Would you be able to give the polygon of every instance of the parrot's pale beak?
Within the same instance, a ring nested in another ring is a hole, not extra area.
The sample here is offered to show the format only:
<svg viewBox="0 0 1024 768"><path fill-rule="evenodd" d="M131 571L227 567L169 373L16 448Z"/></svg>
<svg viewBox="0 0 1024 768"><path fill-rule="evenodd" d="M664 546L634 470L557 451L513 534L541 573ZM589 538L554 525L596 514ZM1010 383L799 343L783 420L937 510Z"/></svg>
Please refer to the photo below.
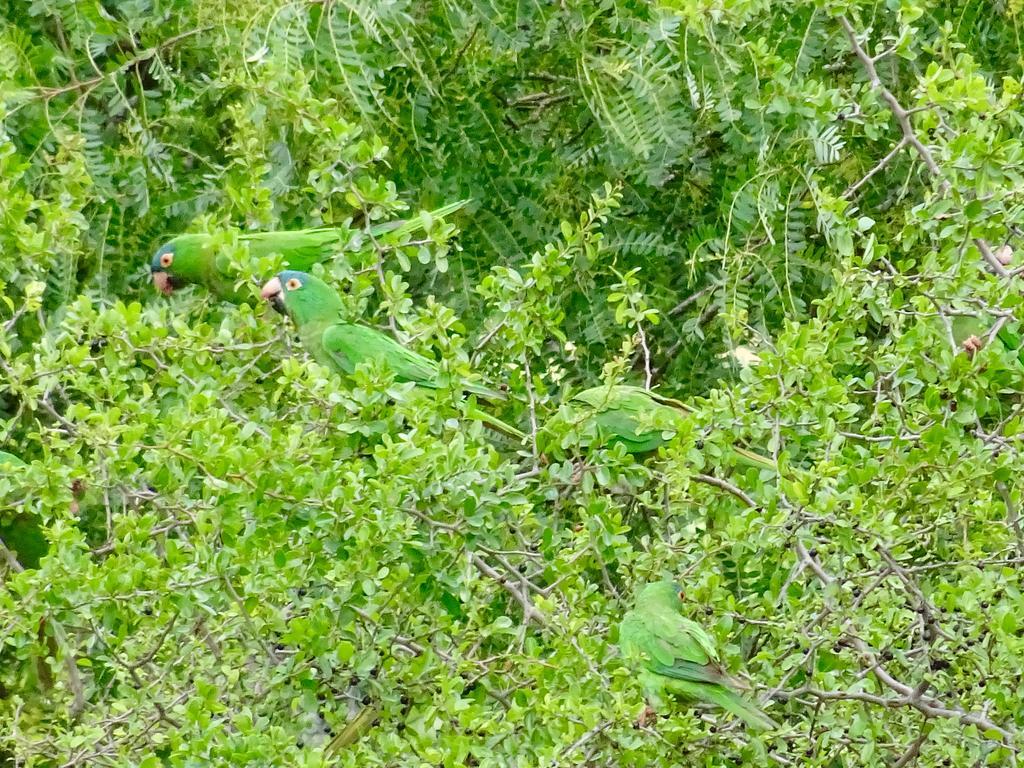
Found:
<svg viewBox="0 0 1024 768"><path fill-rule="evenodd" d="M261 291L261 298L267 300L278 313L284 314L285 310L282 295L282 286L278 277L274 277L265 284Z"/></svg>
<svg viewBox="0 0 1024 768"><path fill-rule="evenodd" d="M173 291L173 286L170 276L164 271L152 272L152 281L157 290L167 296L171 295Z"/></svg>
<svg viewBox="0 0 1024 768"><path fill-rule="evenodd" d="M261 291L261 297L266 300L271 300L275 297L280 295L282 291L282 286L278 277L274 277L264 285Z"/></svg>

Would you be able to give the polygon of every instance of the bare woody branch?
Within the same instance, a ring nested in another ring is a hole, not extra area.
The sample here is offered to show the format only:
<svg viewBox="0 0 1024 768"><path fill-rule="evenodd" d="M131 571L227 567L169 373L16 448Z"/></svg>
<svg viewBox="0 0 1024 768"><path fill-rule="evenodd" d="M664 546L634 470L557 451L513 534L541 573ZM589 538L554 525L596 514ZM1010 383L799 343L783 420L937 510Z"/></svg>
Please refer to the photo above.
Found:
<svg viewBox="0 0 1024 768"><path fill-rule="evenodd" d="M156 46L145 50L136 56L122 63L112 70L100 73L89 79L81 81L76 80L64 86L52 87L41 86L36 89L38 94L47 101L66 93L80 91L86 95L107 80L157 56L183 40L210 30L212 26L207 26L190 30L166 39Z"/></svg>
<svg viewBox="0 0 1024 768"><path fill-rule="evenodd" d="M478 555L472 554L471 561L480 573L495 581L519 604L523 611L525 620L534 622L543 627L549 627L548 619L534 606L532 601L523 588L521 584L514 583L511 579L502 574L492 567Z"/></svg>
<svg viewBox="0 0 1024 768"><path fill-rule="evenodd" d="M860 638L849 636L849 643L866 661L869 669L884 686L899 694L898 698L877 697L859 692L817 692L807 689L801 691L812 695L823 694L820 698L852 699L861 700L887 707L911 706L927 717L954 719L965 725L972 725L984 731L996 732L1002 738L1004 746L1016 752L1013 732L996 724L984 714L947 705L937 699L925 695L927 685L923 684L913 687L895 678L885 669L876 653ZM797 552L817 578L826 586L835 582L835 578L826 572L818 561L797 541Z"/></svg>
<svg viewBox="0 0 1024 768"><path fill-rule="evenodd" d="M862 65L867 75L871 87L887 105L895 118L902 132L902 140L897 146L880 164L882 168L900 148L909 145L915 150L930 173L934 176L941 179L942 173L931 151L918 137L911 123L911 116L914 112L903 107L896 97L882 82L875 65L877 58L868 54L859 40L856 31L848 19L842 15L837 18L848 39L853 52ZM1003 278L1009 278L1009 273L983 238L974 238L973 241L984 259L993 272ZM880 169L878 166L846 193L851 194ZM944 193L952 186L947 180L942 179L939 185L940 191Z"/></svg>

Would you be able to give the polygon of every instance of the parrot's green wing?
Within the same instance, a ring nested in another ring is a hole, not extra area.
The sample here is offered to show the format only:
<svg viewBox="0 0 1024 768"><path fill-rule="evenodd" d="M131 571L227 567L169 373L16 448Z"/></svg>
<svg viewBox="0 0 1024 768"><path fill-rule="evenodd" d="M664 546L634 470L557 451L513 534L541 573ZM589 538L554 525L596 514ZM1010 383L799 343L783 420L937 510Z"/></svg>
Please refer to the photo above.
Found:
<svg viewBox="0 0 1024 768"><path fill-rule="evenodd" d="M621 385L610 387L597 387L577 393L570 402L571 406L582 405L582 411L589 414L597 439L623 443L631 453L643 453L657 449L672 437L685 419L685 415L671 406L661 403L641 388Z"/></svg>
<svg viewBox="0 0 1024 768"><path fill-rule="evenodd" d="M392 370L399 381L412 382L418 385L433 388L437 386L438 365L427 358L406 348L387 334L367 326L345 323L335 323L323 332L321 342L325 353L331 357L340 371L351 374L356 366L368 360L382 361Z"/></svg>
<svg viewBox="0 0 1024 768"><path fill-rule="evenodd" d="M623 658L636 670L647 700L660 710L665 704L664 694L669 691L686 695L677 684L683 682L699 685L720 684L720 675L707 667L711 659L702 647L684 634L677 636L668 634L666 623L649 607L638 607L626 613L619 628L619 643ZM705 697L695 694L688 697L700 700Z"/></svg>
<svg viewBox="0 0 1024 768"><path fill-rule="evenodd" d="M650 608L627 611L620 626L620 647L625 658L641 660L646 668L658 674L685 679L707 681L713 677L696 669L715 661L714 650L706 633L691 621L686 623L698 628L699 634L695 636L688 631L690 627L685 624L674 623L672 617L664 617ZM676 618L687 621L676 613Z"/></svg>
<svg viewBox="0 0 1024 768"><path fill-rule="evenodd" d="M721 682L725 679L717 665L717 654L711 636L701 627L672 609L652 606L634 610L643 630L637 635L641 650L650 660L648 666L652 671L672 677L705 682Z"/></svg>
<svg viewBox="0 0 1024 768"><path fill-rule="evenodd" d="M694 409L680 401L635 386L615 385L595 387L576 393L549 424L554 425L564 421L579 430L583 447L604 443L621 443L630 453L639 454L651 452L668 442L683 425ZM734 445L732 450L745 464L776 470L775 462L769 458Z"/></svg>
<svg viewBox="0 0 1024 768"><path fill-rule="evenodd" d="M362 325L338 323L326 328L320 339L321 356L328 361L328 365L337 371L349 374L361 363L368 360L382 361L392 370L399 381L411 382L427 388L438 388L438 369L436 363L417 353L407 349L387 334ZM522 441L526 437L520 430L471 404L466 414L500 433ZM461 388L465 391L494 399L502 399L504 394L479 385L463 383Z"/></svg>
<svg viewBox="0 0 1024 768"><path fill-rule="evenodd" d="M378 330L358 324L336 323L327 328L322 334L320 342L325 356L330 358L332 366L344 373L351 374L355 367L366 360L375 360L383 362L392 370L399 381L410 382L429 388L438 388L439 369L435 362L405 347L392 337ZM465 382L461 386L464 391L491 399L504 399L504 394L481 385Z"/></svg>
<svg viewBox="0 0 1024 768"><path fill-rule="evenodd" d="M337 371L349 374L361 363L368 360L382 361L392 370L399 381L411 382L427 388L438 388L438 369L436 363L417 353L407 349L387 334L362 325L338 323L326 328L320 339L321 356L328 361L328 365ZM471 404L466 414L500 433L518 440L524 440L526 435L517 429ZM465 383L461 386L465 391L500 400L504 394L479 385Z"/></svg>
<svg viewBox="0 0 1024 768"><path fill-rule="evenodd" d="M257 257L262 257L275 253L280 253L288 269L308 271L316 264L328 259L335 251L339 249L349 230L331 227L300 230L245 233L240 239L248 244L250 254Z"/></svg>

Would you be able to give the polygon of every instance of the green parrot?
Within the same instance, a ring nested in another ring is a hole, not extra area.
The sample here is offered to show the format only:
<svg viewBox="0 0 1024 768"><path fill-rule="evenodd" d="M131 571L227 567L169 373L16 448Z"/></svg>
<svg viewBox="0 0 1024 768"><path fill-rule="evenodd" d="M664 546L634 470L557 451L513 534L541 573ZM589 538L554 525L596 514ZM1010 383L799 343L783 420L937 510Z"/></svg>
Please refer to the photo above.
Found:
<svg viewBox="0 0 1024 768"><path fill-rule="evenodd" d="M648 705L640 716L639 725L645 725L649 717L666 706L666 693L689 700L713 704L740 718L750 727L760 729L776 727L775 723L761 710L746 701L733 689L741 686L727 674L720 664L711 636L695 622L683 616L680 611L683 593L679 586L670 581L660 581L645 585L637 596L634 608L625 614L619 628L619 643L623 658L636 671Z"/></svg>
<svg viewBox="0 0 1024 768"><path fill-rule="evenodd" d="M683 402L634 386L624 385L603 385L575 393L546 426L545 431L557 423L568 423L581 431L582 447L591 447L607 443L622 443L630 453L639 454L651 452L668 442L695 410ZM776 470L776 464L768 457L734 446L732 450L746 463Z"/></svg>
<svg viewBox="0 0 1024 768"><path fill-rule="evenodd" d="M14 556L23 569L36 569L47 552L48 544L37 516L30 513L12 510L0 513L0 541ZM7 475L16 473L27 466L18 456L0 450L0 474Z"/></svg>
<svg viewBox="0 0 1024 768"><path fill-rule="evenodd" d="M973 357L984 345L991 326L981 319L971 316L958 315L953 317L951 322L954 339L969 357ZM996 337L1008 351L1015 352L1019 360L1024 364L1024 340L1004 325L995 333Z"/></svg>
<svg viewBox="0 0 1024 768"><path fill-rule="evenodd" d="M368 326L344 322L342 318L343 304L336 292L320 279L301 271L285 270L267 282L260 294L280 312L287 314L295 324L303 346L318 363L341 374L350 375L360 363L370 360L383 361L394 373L397 380L433 389L438 387L439 368L435 362L403 346L391 336ZM469 415L503 434L522 440L526 437L521 431L472 406ZM503 400L506 396L502 392L466 381L462 386L462 390L489 400Z"/></svg>
<svg viewBox="0 0 1024 768"><path fill-rule="evenodd" d="M248 291L236 289L237 276L232 273L228 257L213 246L213 236L208 234L180 234L161 246L151 260L150 268L154 286L167 296L177 289L193 283L204 286L219 298L238 303L248 300ZM308 271L315 264L325 261L342 248L359 231L343 227L321 227L301 230L242 233L238 239L248 244L250 256L259 258L280 252L289 268ZM410 219L381 223L370 228L371 237L379 237L388 234L408 234L424 227L427 220L450 215L467 204L469 200L462 200Z"/></svg>

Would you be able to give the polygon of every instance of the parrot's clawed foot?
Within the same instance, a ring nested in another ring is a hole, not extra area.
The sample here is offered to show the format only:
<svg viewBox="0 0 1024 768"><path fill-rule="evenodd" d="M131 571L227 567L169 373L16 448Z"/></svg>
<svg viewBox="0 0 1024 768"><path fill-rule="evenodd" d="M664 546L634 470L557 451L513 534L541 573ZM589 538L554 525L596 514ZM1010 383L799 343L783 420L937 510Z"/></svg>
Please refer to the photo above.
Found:
<svg viewBox="0 0 1024 768"><path fill-rule="evenodd" d="M646 728L650 721L656 718L657 712L653 708L648 705L641 712L635 723L637 728Z"/></svg>
<svg viewBox="0 0 1024 768"><path fill-rule="evenodd" d="M976 335L972 335L962 342L962 346L968 358L973 358L984 346L985 342Z"/></svg>

